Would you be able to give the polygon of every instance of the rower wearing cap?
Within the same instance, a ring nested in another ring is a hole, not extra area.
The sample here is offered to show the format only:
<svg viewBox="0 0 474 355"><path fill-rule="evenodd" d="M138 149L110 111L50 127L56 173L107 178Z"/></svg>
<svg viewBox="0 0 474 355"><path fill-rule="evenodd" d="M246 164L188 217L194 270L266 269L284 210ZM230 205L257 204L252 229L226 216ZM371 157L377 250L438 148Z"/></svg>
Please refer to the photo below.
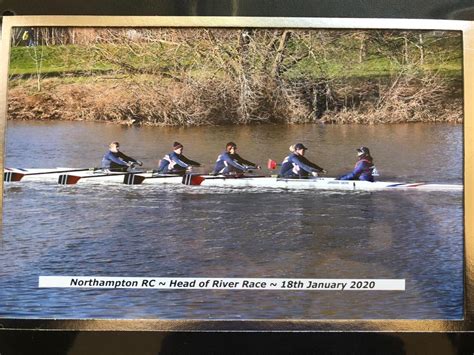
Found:
<svg viewBox="0 0 474 355"><path fill-rule="evenodd" d="M193 166L198 167L202 165L195 161L190 160L182 154L184 147L181 143L177 142L173 142L173 152L166 155L161 159L158 170L159 173L177 174L181 174L186 172L186 170L190 170Z"/></svg>
<svg viewBox="0 0 474 355"><path fill-rule="evenodd" d="M304 157L305 152L307 149L302 143L298 143L293 146L290 146L290 150L293 153L286 157L282 163L280 174L281 177L295 178L298 177L308 177L309 175L316 176L321 173L326 173L326 170L311 162Z"/></svg>
<svg viewBox="0 0 474 355"><path fill-rule="evenodd" d="M119 146L120 148L120 142L115 141L109 144L109 151L104 155L101 164L101 168L104 170L124 172L130 167L131 167L135 164L142 166L144 164L140 161L126 155L120 151Z"/></svg>
<svg viewBox="0 0 474 355"><path fill-rule="evenodd" d="M227 143L225 152L219 155L217 159L213 174L236 174L243 173L251 169L260 169L261 167L256 164L246 160L241 157L236 153L237 145L233 142Z"/></svg>
<svg viewBox="0 0 474 355"><path fill-rule="evenodd" d="M366 147L361 147L356 149L358 157L358 159L352 172L341 176L336 179L339 180L362 180L372 182L374 182L374 178L373 175L375 167L373 161L373 159L368 148Z"/></svg>

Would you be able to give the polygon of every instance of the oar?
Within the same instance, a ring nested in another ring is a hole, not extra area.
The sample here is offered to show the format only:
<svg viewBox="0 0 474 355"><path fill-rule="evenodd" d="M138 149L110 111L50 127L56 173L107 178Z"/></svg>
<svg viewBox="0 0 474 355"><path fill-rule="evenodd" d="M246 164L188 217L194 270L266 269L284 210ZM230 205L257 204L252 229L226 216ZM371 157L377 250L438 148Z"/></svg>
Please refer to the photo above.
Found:
<svg viewBox="0 0 474 355"><path fill-rule="evenodd" d="M271 159L268 159L267 166L267 168L271 170L274 170L278 167L276 166L281 166L281 164L277 164L277 162Z"/></svg>
<svg viewBox="0 0 474 355"><path fill-rule="evenodd" d="M259 175L243 175L245 174L237 175L229 175L219 176L205 177L200 174L194 174L190 173L192 174L186 174L184 175L182 180L182 184L187 185L192 185L197 186L201 185L203 181L208 180L219 180L234 179L257 178L262 178L267 177L269 176Z"/></svg>
<svg viewBox="0 0 474 355"><path fill-rule="evenodd" d="M206 180L202 175L198 174L194 174L190 173L192 174L186 174L184 175L182 180L182 184L187 185L192 185L199 186L205 180Z"/></svg>
<svg viewBox="0 0 474 355"><path fill-rule="evenodd" d="M123 183L128 185L141 184L145 178L144 176L140 176L135 174L140 174L147 173L144 171L138 171L136 172L110 173L99 174L88 176L81 176L65 174L59 176L58 180L58 184L65 185L71 185L76 184L82 179L89 179L102 177L113 176L124 176Z"/></svg>
<svg viewBox="0 0 474 355"><path fill-rule="evenodd" d="M21 180L24 176L37 175L58 174L71 172L88 171L93 171L99 169L97 168L81 168L79 169L58 170L34 173L22 173L11 171L4 172L4 181L7 182L17 182Z"/></svg>

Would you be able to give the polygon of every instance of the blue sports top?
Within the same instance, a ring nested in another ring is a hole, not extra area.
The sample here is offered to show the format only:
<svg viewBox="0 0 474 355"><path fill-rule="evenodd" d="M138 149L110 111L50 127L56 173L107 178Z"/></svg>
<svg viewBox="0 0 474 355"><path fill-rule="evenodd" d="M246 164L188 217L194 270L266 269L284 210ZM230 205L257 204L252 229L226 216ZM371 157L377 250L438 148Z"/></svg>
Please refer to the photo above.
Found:
<svg viewBox="0 0 474 355"><path fill-rule="evenodd" d="M177 153L173 151L163 157L158 168L158 172L163 173L175 172L180 171L185 171L188 167L193 166L200 166L200 163L191 160L187 158L183 155Z"/></svg>
<svg viewBox="0 0 474 355"><path fill-rule="evenodd" d="M113 152L109 150L103 157L101 164L102 169L116 169L120 168L127 167L130 162L136 163L137 161L136 159L129 157L123 153L119 151L117 152Z"/></svg>
<svg viewBox="0 0 474 355"><path fill-rule="evenodd" d="M282 165L280 171L280 176L287 177L293 177L300 176L307 177L310 173L315 172L320 172L324 170L324 169L313 163L304 157L295 153L292 153L283 160Z"/></svg>
<svg viewBox="0 0 474 355"><path fill-rule="evenodd" d="M251 168L256 169L257 165L251 162L244 159L237 154L232 154L226 151L219 155L216 161L215 167L213 173L216 174L226 173L231 170L239 172L244 172Z"/></svg>
<svg viewBox="0 0 474 355"><path fill-rule="evenodd" d="M337 178L340 180L362 180L367 181L374 182L373 172L374 166L373 161L363 158L358 161L357 162L352 172L341 176Z"/></svg>

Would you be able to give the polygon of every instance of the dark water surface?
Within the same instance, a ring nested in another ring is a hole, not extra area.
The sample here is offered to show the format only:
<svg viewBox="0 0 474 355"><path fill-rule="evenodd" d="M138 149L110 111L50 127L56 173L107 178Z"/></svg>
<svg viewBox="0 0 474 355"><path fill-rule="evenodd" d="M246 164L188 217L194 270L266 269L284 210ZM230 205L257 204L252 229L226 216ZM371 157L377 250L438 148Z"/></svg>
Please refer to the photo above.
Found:
<svg viewBox="0 0 474 355"><path fill-rule="evenodd" d="M194 188L183 186L61 186L31 182L23 182L5 187L3 214L4 221L0 252L0 317L41 318L281 319L457 319L463 316L463 200L461 192L341 192L244 189ZM186 145L184 154L207 165L202 170L210 170L217 155L229 139L237 143L242 156L263 165L269 157L280 160L286 155L289 144L301 141L310 148L308 156L335 176L353 167L356 146L366 145L371 148L382 180L462 183L462 126L418 124L385 126L321 126L317 125L189 128L126 128L107 124L72 122L51 123L8 122L6 165L18 167L97 166L110 141L119 139L125 152L144 161L148 168L154 167L175 139ZM162 277L223 277L290 278L385 278L406 279L406 291L362 291L344 292L322 291L149 290L38 289L39 275Z"/></svg>

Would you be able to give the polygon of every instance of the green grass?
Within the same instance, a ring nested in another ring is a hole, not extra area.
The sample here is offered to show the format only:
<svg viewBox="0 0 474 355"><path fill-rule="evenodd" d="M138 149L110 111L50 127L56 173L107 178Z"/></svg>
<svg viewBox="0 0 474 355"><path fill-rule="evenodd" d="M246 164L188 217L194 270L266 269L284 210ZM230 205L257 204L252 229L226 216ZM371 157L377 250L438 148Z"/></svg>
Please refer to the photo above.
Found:
<svg viewBox="0 0 474 355"><path fill-rule="evenodd" d="M105 71L115 69L115 65L94 59L94 53L85 47L77 46L38 46L36 47L20 47L12 48L10 62L9 74L14 75L21 75L36 74L39 67L42 73L65 73Z"/></svg>
<svg viewBox="0 0 474 355"><path fill-rule="evenodd" d="M124 45L108 45L89 47L77 45L58 46L12 47L9 74L15 76L23 76L34 75L39 71L46 76L63 76L100 75L106 72L128 73L132 75L134 71L145 73L167 73L178 76L183 72L199 77L204 77L210 73L215 74L216 66L214 62L197 55L188 48L173 48L159 44L151 44L146 47L128 47ZM285 63L290 66L284 75L287 79L352 78L384 77L392 75L402 70L402 65L377 53L369 52L368 57L358 64L358 49L345 42L336 44L327 50L326 59L318 52L316 58L306 58L293 65L288 58ZM461 76L462 62L459 54L452 47L457 48L450 42L445 41L426 51L425 62L423 66L405 66L405 70L409 67L413 72L436 71L449 76ZM302 50L292 43L288 48L295 51ZM261 66L261 58L254 58L256 67ZM416 58L417 52L413 51L409 57ZM116 63L120 61L123 65ZM291 59L291 55L286 56Z"/></svg>

